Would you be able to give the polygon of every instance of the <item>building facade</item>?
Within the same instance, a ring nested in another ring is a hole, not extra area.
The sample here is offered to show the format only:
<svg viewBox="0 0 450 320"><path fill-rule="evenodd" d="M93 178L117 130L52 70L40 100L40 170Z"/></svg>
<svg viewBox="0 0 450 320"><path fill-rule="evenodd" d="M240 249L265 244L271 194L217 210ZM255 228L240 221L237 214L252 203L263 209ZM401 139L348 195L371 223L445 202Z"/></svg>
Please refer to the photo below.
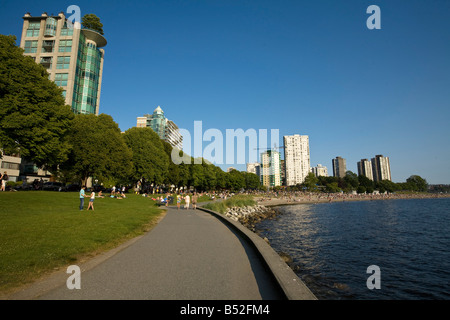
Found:
<svg viewBox="0 0 450 320"><path fill-rule="evenodd" d="M357 162L357 165L358 175L364 176L371 180L374 180L373 175L372 162L367 159L361 159L361 161Z"/></svg>
<svg viewBox="0 0 450 320"><path fill-rule="evenodd" d="M104 57L104 48L108 41L98 32L87 29L81 29L78 22L73 27L62 12L55 16L50 16L45 13L40 16L33 17L29 13L25 13L20 46L24 51L24 55L32 57L36 62L46 68L50 79L63 89L66 104L71 106L74 113L79 114L99 114L100 97Z"/></svg>
<svg viewBox="0 0 450 320"><path fill-rule="evenodd" d="M346 171L346 159L343 158L338 156L334 159L332 159L333 175L335 177L341 177L341 178L345 177Z"/></svg>
<svg viewBox="0 0 450 320"><path fill-rule="evenodd" d="M248 173L253 173L260 177L261 173L261 167L260 163L256 163L258 162L254 163L247 163L246 169Z"/></svg>
<svg viewBox="0 0 450 320"><path fill-rule="evenodd" d="M328 177L328 172L327 167L323 166L320 164L319 164L315 167L311 168L311 172L317 177L321 176Z"/></svg>
<svg viewBox="0 0 450 320"><path fill-rule="evenodd" d="M5 171L8 176L8 181L14 181L14 182L18 181L18 179L20 175L20 171L22 159L21 159L20 155L6 155L2 153L2 150L0 150L0 155L3 155L0 159L0 170L2 175L3 173L4 175Z"/></svg>
<svg viewBox="0 0 450 320"><path fill-rule="evenodd" d="M386 180L392 181L391 178L390 164L389 157L383 157L383 155L376 155L375 158L371 158L373 174L373 178L375 182Z"/></svg>
<svg viewBox="0 0 450 320"><path fill-rule="evenodd" d="M174 147L182 151L182 144L183 138L181 134L177 125L173 121L169 120L165 117L164 112L159 105L150 116L150 114L145 115L142 117L137 117L137 123L136 127L149 127L153 129L158 135L162 139L167 142Z"/></svg>
<svg viewBox="0 0 450 320"><path fill-rule="evenodd" d="M280 153L276 151L272 150L268 150L268 151L261 153L261 182L263 186L270 187L281 186L281 162Z"/></svg>
<svg viewBox="0 0 450 320"><path fill-rule="evenodd" d="M283 137L284 143L285 177L286 185L291 186L303 183L306 177L310 171L310 162L309 141L309 137L305 135L297 135L285 136Z"/></svg>

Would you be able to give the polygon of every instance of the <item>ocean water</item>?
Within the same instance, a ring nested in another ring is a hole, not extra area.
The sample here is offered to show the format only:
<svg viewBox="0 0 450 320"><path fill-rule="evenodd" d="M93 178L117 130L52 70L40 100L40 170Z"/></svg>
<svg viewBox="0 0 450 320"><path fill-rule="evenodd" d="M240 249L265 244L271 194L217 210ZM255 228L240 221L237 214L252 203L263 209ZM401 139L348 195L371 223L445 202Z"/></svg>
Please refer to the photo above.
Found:
<svg viewBox="0 0 450 320"><path fill-rule="evenodd" d="M263 237L267 237L275 251L286 253L292 257L291 267L319 299L392 300L450 300L450 198L434 199L381 200L290 205L277 207L282 213L276 220L265 220L257 225L257 232ZM372 264L380 268L377 274L367 268ZM379 285L379 288L368 289L368 283Z"/></svg>

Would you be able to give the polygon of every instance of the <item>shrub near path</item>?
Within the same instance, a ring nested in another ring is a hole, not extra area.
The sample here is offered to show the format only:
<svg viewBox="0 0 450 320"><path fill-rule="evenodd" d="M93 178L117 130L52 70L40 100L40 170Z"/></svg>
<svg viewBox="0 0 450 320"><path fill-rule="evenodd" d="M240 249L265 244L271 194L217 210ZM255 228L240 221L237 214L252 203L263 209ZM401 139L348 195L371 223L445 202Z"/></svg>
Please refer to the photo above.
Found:
<svg viewBox="0 0 450 320"><path fill-rule="evenodd" d="M72 264L87 256L91 256L114 247L149 230L157 221L164 211L155 206L155 202L147 198L131 194L124 199L106 198L96 198L94 203L95 211L86 211L89 198L86 198L84 211L79 211L79 197L78 192L31 191L27 192L0 192L0 293L5 293L24 284L28 283L58 268Z"/></svg>

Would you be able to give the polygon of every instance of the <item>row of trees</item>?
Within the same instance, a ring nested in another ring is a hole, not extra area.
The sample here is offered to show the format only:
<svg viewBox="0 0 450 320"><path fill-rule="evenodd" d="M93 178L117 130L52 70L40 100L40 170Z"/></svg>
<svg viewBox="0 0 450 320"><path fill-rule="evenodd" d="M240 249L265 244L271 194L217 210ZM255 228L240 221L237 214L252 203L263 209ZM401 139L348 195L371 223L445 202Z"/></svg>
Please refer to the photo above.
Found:
<svg viewBox="0 0 450 320"><path fill-rule="evenodd" d="M322 177L324 176L316 177L312 172L308 175L303 184L299 185L294 188L298 189L311 191L340 192L340 191L347 192L356 191L359 193L372 193L375 189L382 193L386 192L407 191L413 191L424 192L428 190L428 185L425 179L417 175L410 176L405 182L399 183L395 183L389 180L384 180L375 182L364 176L360 175L359 176L351 171L347 171L345 177L342 178L338 177Z"/></svg>
<svg viewBox="0 0 450 320"><path fill-rule="evenodd" d="M244 172L234 171L227 173L220 168L202 159L198 160L194 163L194 159L179 150L179 156L189 159L187 163L175 164L171 159L173 149L171 145L163 140L150 128L131 128L122 133L110 115L100 114L99 116L91 115L75 115L68 137L71 147L68 159L59 166L59 179L64 182L72 181L81 179L85 181L88 177L92 177L106 184L136 184L140 182L144 187L155 186L194 187L197 191L228 189L235 191L242 189L255 189L259 187L259 178L254 174Z"/></svg>
<svg viewBox="0 0 450 320"><path fill-rule="evenodd" d="M23 55L23 50L15 45L16 37L0 35L0 148L7 154L19 153L24 159L34 162L37 166L46 168L57 176L60 181L65 182L85 181L90 177L106 185L121 184L134 184L140 181L145 185L185 186L203 190L212 190L227 189L235 191L242 189L256 189L261 187L259 177L254 174L234 170L226 173L218 167L203 160L197 161L186 155L189 164L183 163L176 166L171 160L172 146L164 141L150 128L131 128L122 134L116 122L108 115L74 115L62 95L62 89L48 79L48 74L45 68L38 64L30 57ZM363 176L358 176L349 170L344 178L330 177L316 177L311 173L302 185L289 188L313 191L320 190L328 192L350 191L371 192L375 190L393 192L400 190L427 191L427 182L419 176L412 176L404 183L394 183L390 181L383 181L376 183ZM96 19L89 27L96 27Z"/></svg>
<svg viewBox="0 0 450 320"><path fill-rule="evenodd" d="M74 115L70 107L66 105L61 88L48 79L48 72L30 57L23 55L23 50L15 45L16 37L0 35L0 147L5 154L19 154L23 158L50 171L62 182L86 182L89 177L104 185L125 184L134 184L141 180L142 185L189 187L193 187L199 190L229 189L235 191L242 189L254 189L260 186L259 178L254 174L236 171L226 173L220 168L201 159L200 164L195 164L190 156L186 155L189 164L175 165L171 160L172 146L164 141L150 128L131 128L122 134L117 123L108 114L92 115Z"/></svg>

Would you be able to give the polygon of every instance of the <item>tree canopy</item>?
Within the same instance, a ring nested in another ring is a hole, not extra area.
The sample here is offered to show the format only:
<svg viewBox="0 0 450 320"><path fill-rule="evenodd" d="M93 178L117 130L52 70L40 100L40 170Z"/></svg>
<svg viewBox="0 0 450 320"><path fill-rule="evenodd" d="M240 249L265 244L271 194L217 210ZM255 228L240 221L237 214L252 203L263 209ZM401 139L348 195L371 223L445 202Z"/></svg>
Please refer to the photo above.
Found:
<svg viewBox="0 0 450 320"><path fill-rule="evenodd" d="M151 128L141 128L133 127L124 132L124 136L125 142L132 152L132 171L130 176L133 182L141 180L157 184L162 184L168 173L169 161L170 160L164 149L163 141L159 137Z"/></svg>
<svg viewBox="0 0 450 320"><path fill-rule="evenodd" d="M104 114L97 115L91 114L86 115L80 114L73 119L69 137L72 148L70 153L69 160L61 165L61 169L72 173L85 183L89 177L103 179L112 177L124 181L128 178L131 172L132 162L132 153L125 143L118 125L113 120L111 116Z"/></svg>
<svg viewBox="0 0 450 320"><path fill-rule="evenodd" d="M52 167L67 159L68 151L70 147L66 138L71 121L74 116L69 105L65 105L65 100L62 94L62 89L49 79L49 75L45 68L35 62L33 58L23 55L23 50L15 45L16 37L0 35L0 146L6 154L19 153L22 157L35 163L40 167Z"/></svg>
<svg viewBox="0 0 450 320"><path fill-rule="evenodd" d="M82 21L81 24L82 24L84 28L90 29L98 32L102 35L104 35L103 29L103 25L100 21L100 18L98 17L94 14L86 14L82 17Z"/></svg>

